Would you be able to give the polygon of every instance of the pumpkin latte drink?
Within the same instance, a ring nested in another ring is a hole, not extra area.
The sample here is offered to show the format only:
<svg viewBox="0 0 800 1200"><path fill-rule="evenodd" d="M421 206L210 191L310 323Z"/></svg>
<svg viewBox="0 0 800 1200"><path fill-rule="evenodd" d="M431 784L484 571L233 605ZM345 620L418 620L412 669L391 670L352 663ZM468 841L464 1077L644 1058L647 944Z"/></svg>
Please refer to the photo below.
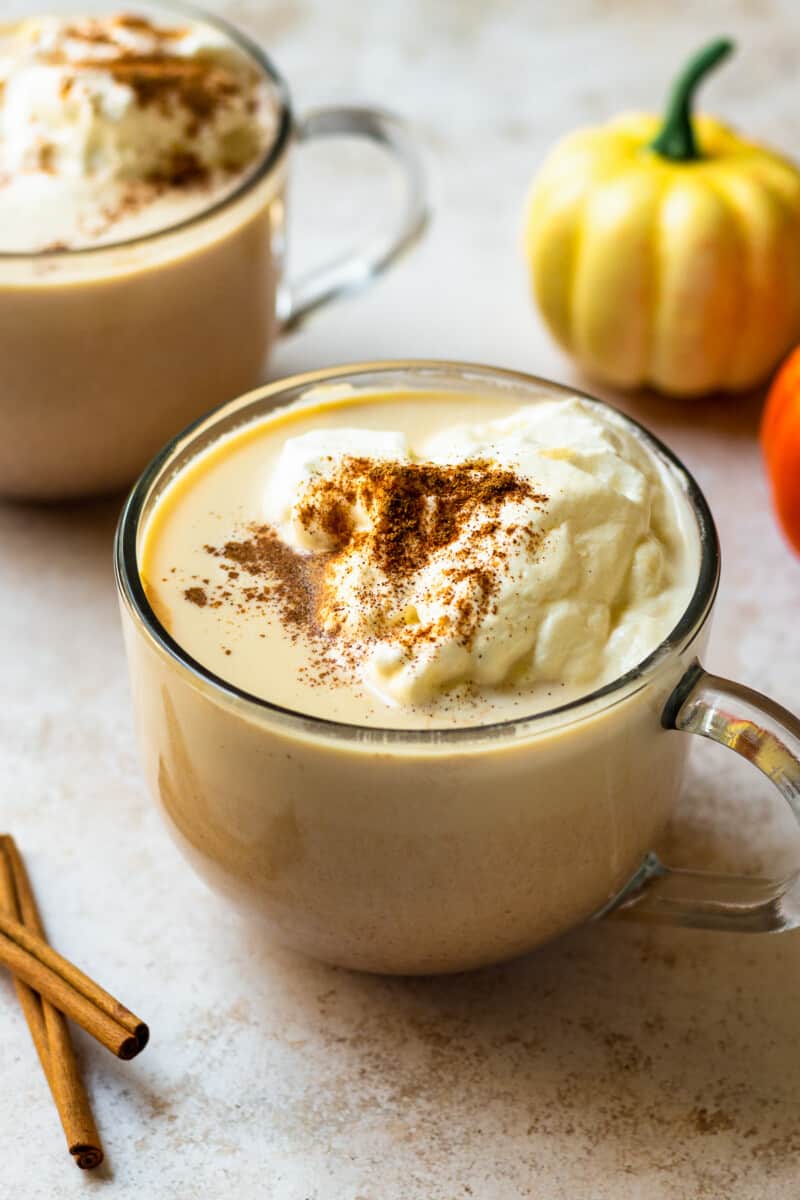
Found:
<svg viewBox="0 0 800 1200"><path fill-rule="evenodd" d="M50 0L55 11L47 16L28 12L37 0L8 0L0 27L0 360L4 366L0 406L0 495L51 499L112 490L132 481L163 442L200 414L252 387L261 379L274 338L346 291L369 285L421 233L426 215L423 173L400 121L372 109L320 108L302 119L292 116L287 87L264 53L229 25L184 8L147 2L136 12L116 11L113 0L86 0L92 14L72 11L71 0ZM322 135L365 138L396 158L406 177L406 197L395 227L294 283L285 272L286 182L291 147Z"/></svg>
<svg viewBox="0 0 800 1200"><path fill-rule="evenodd" d="M279 128L277 95L269 79L249 54L209 24L174 17L161 20L121 12L97 16L40 16L0 26L0 356L3 362L2 422L8 434L0 447L0 493L15 496L55 497L108 490L128 482L168 434L227 395L251 384L263 359L270 332L275 277L270 258L270 237L282 184L256 187L235 210L227 204L274 145ZM217 216L198 223L198 217L222 206Z"/></svg>
<svg viewBox="0 0 800 1200"><path fill-rule="evenodd" d="M659 728L659 715L689 660L663 649L676 629L688 649L685 613L697 591L703 537L685 474L647 434L597 401L512 373L439 364L402 365L321 372L270 386L225 407L169 446L137 485L121 521L116 563L145 773L186 853L213 885L268 922L277 939L327 961L370 970L405 973L459 970L519 953L605 908L629 881L667 822L679 785L687 742Z"/></svg>
<svg viewBox="0 0 800 1200"><path fill-rule="evenodd" d="M600 402L522 374L459 363L401 362L333 368L278 382L225 405L166 446L135 486L121 517L114 560L145 776L184 852L213 886L266 923L277 940L328 962L372 971L418 973L462 970L521 953L589 918L611 911L706 928L775 932L800 925L800 876L746 879L670 869L654 853L677 802L691 731L720 742L763 771L792 805L800 795L800 721L769 699L700 667L719 576L718 543L707 503L685 468L645 430Z"/></svg>

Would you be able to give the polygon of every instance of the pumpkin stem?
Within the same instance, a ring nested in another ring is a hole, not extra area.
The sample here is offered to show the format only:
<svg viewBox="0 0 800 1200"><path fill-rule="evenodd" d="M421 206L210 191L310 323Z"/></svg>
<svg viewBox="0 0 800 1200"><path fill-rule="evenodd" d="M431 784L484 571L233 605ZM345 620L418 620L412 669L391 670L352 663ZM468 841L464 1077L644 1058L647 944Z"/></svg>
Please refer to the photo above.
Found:
<svg viewBox="0 0 800 1200"><path fill-rule="evenodd" d="M690 60L673 85L662 127L655 139L649 144L651 149L671 161L680 162L696 161L702 157L696 142L692 121L692 107L695 90L704 76L733 51L735 42L722 38L714 41L701 50Z"/></svg>

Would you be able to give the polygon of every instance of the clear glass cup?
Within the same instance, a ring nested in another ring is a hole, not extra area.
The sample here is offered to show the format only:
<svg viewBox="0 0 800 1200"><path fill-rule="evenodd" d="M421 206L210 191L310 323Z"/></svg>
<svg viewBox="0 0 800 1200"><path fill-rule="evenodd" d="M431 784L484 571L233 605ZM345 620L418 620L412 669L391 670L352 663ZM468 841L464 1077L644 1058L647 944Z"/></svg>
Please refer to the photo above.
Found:
<svg viewBox="0 0 800 1200"><path fill-rule="evenodd" d="M233 192L177 225L116 244L36 253L4 253L0 228L0 360L4 366L0 397L0 496L53 499L114 490L131 482L162 443L198 415L261 381L274 338L296 327L312 313L341 296L365 288L417 240L427 221L426 180L420 157L402 122L389 114L365 108L321 108L295 119L286 83L262 49L230 25L186 4L142 3L136 13L172 26L188 18L213 26L254 61L272 93L278 114L276 135L264 155ZM384 148L398 163L406 179L403 206L394 224L361 248L296 280L285 279L286 183L293 145L324 137L359 137ZM120 10L116 0L5 0L4 23L45 11L56 15L101 14Z"/></svg>
<svg viewBox="0 0 800 1200"><path fill-rule="evenodd" d="M575 391L518 373L457 363L399 362L334 368L284 380L243 396L192 426L161 451L134 488L121 517L116 540L116 572L142 759L149 785L190 861L212 885L269 923L277 940L331 963L390 974L461 971L517 955L589 918L613 914L710 928L774 932L800 924L800 878L752 879L670 869L652 851L678 799L689 739L678 734L690 731L729 746L769 776L800 818L800 721L759 693L707 674L700 665L718 582L719 548L711 513L695 481L665 446L630 420L651 451L678 478L694 515L700 548L695 594L673 631L647 658L620 678L575 702L530 717L483 726L416 731L359 727L288 711L227 684L189 656L160 623L145 595L138 569L141 534L154 505L175 473L227 432L328 383L365 391L432 389L529 399Z"/></svg>

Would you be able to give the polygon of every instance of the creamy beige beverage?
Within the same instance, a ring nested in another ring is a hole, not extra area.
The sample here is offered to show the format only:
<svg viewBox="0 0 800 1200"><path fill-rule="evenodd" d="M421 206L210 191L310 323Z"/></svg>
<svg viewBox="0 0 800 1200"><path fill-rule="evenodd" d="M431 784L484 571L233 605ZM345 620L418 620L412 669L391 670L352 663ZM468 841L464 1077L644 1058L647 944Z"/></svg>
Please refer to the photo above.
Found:
<svg viewBox="0 0 800 1200"><path fill-rule="evenodd" d="M253 53L210 24L176 15L157 17L125 12L89 17L76 12L67 16L37 16L0 28L0 354L3 364L0 494L46 498L109 490L129 481L163 440L193 417L257 381L274 333L279 241L282 235L284 166L275 144L285 133L277 88ZM270 155L276 159L268 177L258 174Z"/></svg>
<svg viewBox="0 0 800 1200"><path fill-rule="evenodd" d="M646 432L598 401L521 374L463 363L401 362L334 368L272 384L228 404L164 450L134 490L123 513L116 543L117 577L143 766L148 782L188 858L215 888L267 923L275 939L328 962L394 974L457 971L520 954L591 917L619 910L682 925L762 931L795 927L797 877L750 880L670 869L657 859L659 839L679 795L690 731L729 746L761 769L792 804L800 781L800 723L772 701L700 667L718 578L718 544L708 506L686 470Z"/></svg>
<svg viewBox="0 0 800 1200"><path fill-rule="evenodd" d="M58 498L119 488L137 475L158 448L191 420L261 381L274 339L332 301L372 283L418 238L428 218L423 167L401 121L369 108L319 108L299 119L291 112L287 87L261 48L224 22L147 0L133 13L93 0L91 17L70 9L70 0L50 0L57 13L37 16L33 0L13 0L14 11L32 9L30 18L0 26L0 359L4 365L0 402L0 496ZM383 221L385 229L294 282L286 278L286 178L292 145L335 136L366 139L396 160L406 181L402 207Z"/></svg>
<svg viewBox="0 0 800 1200"><path fill-rule="evenodd" d="M227 405L167 450L133 492L117 536L117 571L144 772L186 854L209 881L243 908L266 920L277 939L326 961L369 970L406 973L465 969L522 952L608 907L656 845L679 791L688 742L661 724L670 696L702 646L715 583L713 527L687 474L643 432L602 404L522 375L456 364L414 363L342 368L278 383Z"/></svg>
<svg viewBox="0 0 800 1200"><path fill-rule="evenodd" d="M197 661L244 691L294 711L358 725L411 729L477 725L520 717L568 703L625 674L664 640L686 607L697 577L698 549L690 510L677 478L621 420L579 398L547 397L522 405L512 399L437 392L327 397L322 392L235 432L194 461L164 493L145 531L141 572L153 607L172 636Z"/></svg>

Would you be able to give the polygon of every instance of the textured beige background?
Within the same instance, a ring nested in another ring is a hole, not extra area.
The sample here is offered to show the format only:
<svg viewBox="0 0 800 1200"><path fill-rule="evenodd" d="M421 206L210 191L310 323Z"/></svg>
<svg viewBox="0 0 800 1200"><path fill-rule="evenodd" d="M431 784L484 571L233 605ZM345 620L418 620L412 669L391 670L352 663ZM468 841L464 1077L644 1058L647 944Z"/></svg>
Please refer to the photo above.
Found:
<svg viewBox="0 0 800 1200"><path fill-rule="evenodd" d="M83 962L153 1024L152 1046L135 1064L123 1065L78 1037L109 1158L101 1178L81 1177L66 1159L54 1114L8 982L0 978L0 1199L103 1196L114 1200L236 1196L283 1200L507 1200L718 1200L795 1197L800 1166L800 942L796 936L757 938L604 925L582 930L526 960L468 977L437 981L393 981L347 975L274 950L206 892L183 865L143 790L136 762L110 566L111 537L118 501L64 509L0 508L2 670L0 824L14 831L28 856L50 932L63 951ZM734 32L741 52L708 89L708 105L791 152L799 142L800 15L792 2L705 3L446 0L400 4L362 0L250 2L217 6L271 46L302 107L325 100L375 102L404 111L419 124L435 172L436 220L425 246L368 297L343 305L279 348L272 374L362 357L413 354L466 357L576 379L529 309L517 245L521 197L545 146L576 123L659 101L672 67L705 35ZM726 562L709 664L800 706L800 566L783 547L770 518L754 435L758 398L676 406L654 399L626 402L679 450L706 489L719 521ZM754 772L719 749L697 746L691 786L671 842L674 859L758 866L772 854L796 862L800 838ZM347 155L351 178L326 154L309 151L296 173L295 258L311 258L332 232L357 229L353 209L376 190L384 207L394 198L369 161Z"/></svg>

